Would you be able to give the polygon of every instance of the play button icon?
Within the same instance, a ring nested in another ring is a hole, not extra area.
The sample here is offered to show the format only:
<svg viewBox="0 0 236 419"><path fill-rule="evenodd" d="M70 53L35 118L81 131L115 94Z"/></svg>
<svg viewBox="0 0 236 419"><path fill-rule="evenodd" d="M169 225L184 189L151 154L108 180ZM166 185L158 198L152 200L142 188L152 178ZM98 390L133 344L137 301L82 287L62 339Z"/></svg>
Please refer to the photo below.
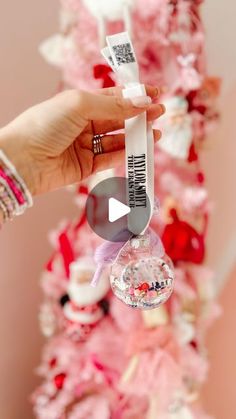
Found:
<svg viewBox="0 0 236 419"><path fill-rule="evenodd" d="M109 213L108 211L109 220L110 222L114 222L126 215L130 213L131 209L126 205L114 198L109 198Z"/></svg>
<svg viewBox="0 0 236 419"><path fill-rule="evenodd" d="M114 242L122 241L126 241L131 237L142 233L148 223L150 215L150 203L148 197L145 198L145 206L139 208L135 208L131 205L127 205L128 180L124 177L110 177L98 183L90 192L86 204L86 215L88 223L93 231L99 236L106 240ZM137 185L137 191L139 191L139 185Z"/></svg>

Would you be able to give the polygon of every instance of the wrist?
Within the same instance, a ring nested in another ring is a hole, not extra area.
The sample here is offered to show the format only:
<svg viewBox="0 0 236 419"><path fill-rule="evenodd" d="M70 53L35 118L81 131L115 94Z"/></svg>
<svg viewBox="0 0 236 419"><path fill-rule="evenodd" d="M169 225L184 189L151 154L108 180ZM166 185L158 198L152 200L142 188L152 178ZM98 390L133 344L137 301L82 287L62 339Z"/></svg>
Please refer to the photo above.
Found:
<svg viewBox="0 0 236 419"><path fill-rule="evenodd" d="M24 140L23 142L19 136L12 130L10 125L0 129L0 148L4 153L13 165L18 173L25 183L32 196L37 194L37 183L36 168L32 159L28 151L24 146Z"/></svg>

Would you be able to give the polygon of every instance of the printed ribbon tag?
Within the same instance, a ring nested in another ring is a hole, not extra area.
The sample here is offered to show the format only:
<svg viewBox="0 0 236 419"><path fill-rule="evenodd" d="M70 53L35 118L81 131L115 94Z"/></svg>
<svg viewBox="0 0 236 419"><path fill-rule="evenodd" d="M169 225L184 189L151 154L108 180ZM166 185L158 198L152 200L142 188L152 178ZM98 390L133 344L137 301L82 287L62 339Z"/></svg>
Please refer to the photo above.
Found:
<svg viewBox="0 0 236 419"><path fill-rule="evenodd" d="M138 228L138 220L141 213L140 210L145 208L150 211L150 216L142 233L144 233L148 226L153 213L154 201L154 142L152 126L147 120L146 111L137 116L125 121L125 127L126 177L128 179L127 204L132 210L132 216L128 214L128 227L134 234ZM130 98L140 96L146 96L145 86L139 82L139 70L133 46L128 33L124 32L107 37L107 42L108 46L102 50L102 54L115 73L117 73L120 84L124 85L123 94L124 98Z"/></svg>

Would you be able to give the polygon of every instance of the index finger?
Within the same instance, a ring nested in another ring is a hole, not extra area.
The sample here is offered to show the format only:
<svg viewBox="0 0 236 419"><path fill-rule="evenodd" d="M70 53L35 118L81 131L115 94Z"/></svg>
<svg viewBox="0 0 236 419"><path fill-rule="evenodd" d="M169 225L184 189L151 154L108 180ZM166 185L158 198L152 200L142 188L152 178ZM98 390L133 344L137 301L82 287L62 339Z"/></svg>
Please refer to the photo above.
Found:
<svg viewBox="0 0 236 419"><path fill-rule="evenodd" d="M105 88L96 90L96 91L98 94L102 94L108 96L122 96L122 91L124 87L122 86L114 86L116 87ZM145 85L147 96L149 96L153 99L157 98L160 94L160 90L158 87L149 85Z"/></svg>
<svg viewBox="0 0 236 419"><path fill-rule="evenodd" d="M148 110L153 100L148 96L141 96L128 99L121 96L113 95L94 94L89 92L81 91L77 92L74 88L69 94L70 98L70 102L78 115L78 121L88 122L91 120L112 120L129 119Z"/></svg>

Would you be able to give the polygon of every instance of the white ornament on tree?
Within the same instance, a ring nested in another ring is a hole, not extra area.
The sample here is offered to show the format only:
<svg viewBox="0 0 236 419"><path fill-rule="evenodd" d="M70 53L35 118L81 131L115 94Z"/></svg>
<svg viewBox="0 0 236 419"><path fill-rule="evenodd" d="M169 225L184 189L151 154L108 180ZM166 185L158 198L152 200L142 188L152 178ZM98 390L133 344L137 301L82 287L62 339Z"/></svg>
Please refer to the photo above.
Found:
<svg viewBox="0 0 236 419"><path fill-rule="evenodd" d="M65 304L64 309L65 317L70 320L82 324L94 324L102 318L104 314L102 309L98 306L95 305L104 298L108 292L110 287L108 277L104 275L100 280L96 288L91 287L91 280L95 271L95 265L92 258L82 258L70 265L70 278L67 290L70 300L70 301ZM90 310L83 309L94 305L94 307Z"/></svg>
<svg viewBox="0 0 236 419"><path fill-rule="evenodd" d="M64 59L64 54L66 50L67 50L71 51L75 49L75 46L73 38L69 35L54 34L39 45L39 51L43 58L50 64L57 67L62 67Z"/></svg>
<svg viewBox="0 0 236 419"><path fill-rule="evenodd" d="M192 129L192 121L191 117L188 113L188 103L185 98L179 96L175 96L164 101L166 109L166 113L161 119L158 123L158 127L162 132L162 137L158 144L161 149L168 153L173 157L183 159L187 159L192 139L193 134Z"/></svg>
<svg viewBox="0 0 236 419"><path fill-rule="evenodd" d="M109 281L106 275L101 277L98 284L95 288L91 287L91 280L95 272L96 267L94 262L92 258L82 258L75 262L70 265L70 279L68 287L68 293L71 299L75 302L78 307L83 307L89 305L94 304L101 300L107 293L110 287Z"/></svg>

